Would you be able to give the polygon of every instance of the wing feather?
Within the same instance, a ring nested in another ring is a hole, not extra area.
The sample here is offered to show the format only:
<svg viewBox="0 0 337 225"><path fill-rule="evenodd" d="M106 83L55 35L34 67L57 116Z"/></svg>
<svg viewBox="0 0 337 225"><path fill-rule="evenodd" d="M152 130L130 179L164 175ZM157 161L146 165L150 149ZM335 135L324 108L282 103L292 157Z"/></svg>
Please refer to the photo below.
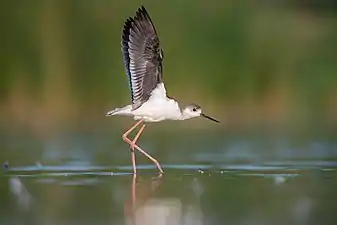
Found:
<svg viewBox="0 0 337 225"><path fill-rule="evenodd" d="M131 94L132 105L134 110L141 106L144 102L148 100L151 95L152 91L156 88L159 83L163 82L162 69L163 54L157 33L149 15L143 5L142 7L137 10L135 18L128 18L124 25L122 39L122 50L125 68L128 76Z"/></svg>

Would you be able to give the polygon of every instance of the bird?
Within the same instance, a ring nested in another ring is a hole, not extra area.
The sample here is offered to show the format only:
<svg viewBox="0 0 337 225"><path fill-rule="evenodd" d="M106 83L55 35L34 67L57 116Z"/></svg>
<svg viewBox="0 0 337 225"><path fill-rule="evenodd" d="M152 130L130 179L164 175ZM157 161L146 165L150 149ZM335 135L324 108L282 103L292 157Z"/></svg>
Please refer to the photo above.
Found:
<svg viewBox="0 0 337 225"><path fill-rule="evenodd" d="M192 118L201 116L217 123L221 123L216 119L211 117L203 113L201 107L195 103L183 106L174 99L167 95L163 79L163 59L164 55L155 26L150 16L145 7L142 4L138 9L133 17L130 17L125 20L121 37L121 49L124 63L125 71L128 77L129 89L131 96L131 104L125 106L120 108L116 108L107 112L105 116L133 116L136 123L122 135L122 139L130 145L133 173L136 174L135 148L154 163L162 175L164 172L159 162L155 158L139 147L136 143L145 128L147 122L158 122L166 120L186 120ZM142 125L133 140L127 136L140 125Z"/></svg>

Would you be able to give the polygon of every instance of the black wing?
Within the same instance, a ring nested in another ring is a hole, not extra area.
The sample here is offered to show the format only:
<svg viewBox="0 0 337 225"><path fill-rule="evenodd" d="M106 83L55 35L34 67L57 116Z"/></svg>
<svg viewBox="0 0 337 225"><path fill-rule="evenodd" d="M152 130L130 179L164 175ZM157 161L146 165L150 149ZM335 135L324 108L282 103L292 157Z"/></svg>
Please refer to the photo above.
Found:
<svg viewBox="0 0 337 225"><path fill-rule="evenodd" d="M124 63L129 80L133 110L141 106L144 102L148 100L152 92L157 86L157 84L163 82L162 71L163 52L160 46L159 40L154 26L149 15L143 5L136 13L136 17L127 19L124 25L122 39L122 48Z"/></svg>

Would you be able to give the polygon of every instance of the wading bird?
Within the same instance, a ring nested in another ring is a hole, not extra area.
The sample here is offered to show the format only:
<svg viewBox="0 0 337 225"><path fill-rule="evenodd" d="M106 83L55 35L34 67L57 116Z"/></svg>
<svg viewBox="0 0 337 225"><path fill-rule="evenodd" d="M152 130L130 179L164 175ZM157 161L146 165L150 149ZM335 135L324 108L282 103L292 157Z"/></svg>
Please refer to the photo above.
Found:
<svg viewBox="0 0 337 225"><path fill-rule="evenodd" d="M138 120L134 125L122 135L123 140L129 144L131 148L131 155L133 168L133 172L136 173L136 166L134 149L136 149L153 161L161 173L164 173L158 161L139 147L136 143L140 135L143 131L145 127L145 123L141 127L132 142L128 137L130 133L144 122L156 122L167 120L186 120L195 117L202 116L218 123L219 121L202 113L201 107L195 104L191 104L184 107L180 107L177 101L167 96L163 81L163 50L161 49L159 39L154 25L146 9L143 6L138 9L134 18L128 18L124 24L122 35L122 51L125 69L129 80L132 104L119 108L107 112L106 116L120 115L133 116L134 120Z"/></svg>

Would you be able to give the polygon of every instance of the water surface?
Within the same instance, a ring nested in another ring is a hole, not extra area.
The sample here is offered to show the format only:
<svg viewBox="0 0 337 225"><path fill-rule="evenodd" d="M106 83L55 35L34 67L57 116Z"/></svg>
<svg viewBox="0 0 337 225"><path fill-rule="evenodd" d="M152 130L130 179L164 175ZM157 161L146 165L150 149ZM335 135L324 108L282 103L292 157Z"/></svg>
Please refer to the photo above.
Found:
<svg viewBox="0 0 337 225"><path fill-rule="evenodd" d="M123 142L118 139L109 139L105 136L88 134L65 135L57 135L47 139L30 138L26 136L13 138L8 136L4 142L4 150L2 154L4 166L0 184L1 189L0 216L0 224L132 224L173 224L202 224L206 225L229 224L337 224L337 179L336 142L317 138L295 139L279 136L272 137L230 136L224 137L213 133L206 135L188 135L179 137L170 135L151 138L145 136L141 142L142 146L159 159L165 171L164 176L158 176L156 168L144 157L137 153L138 175L133 177L129 151Z"/></svg>

